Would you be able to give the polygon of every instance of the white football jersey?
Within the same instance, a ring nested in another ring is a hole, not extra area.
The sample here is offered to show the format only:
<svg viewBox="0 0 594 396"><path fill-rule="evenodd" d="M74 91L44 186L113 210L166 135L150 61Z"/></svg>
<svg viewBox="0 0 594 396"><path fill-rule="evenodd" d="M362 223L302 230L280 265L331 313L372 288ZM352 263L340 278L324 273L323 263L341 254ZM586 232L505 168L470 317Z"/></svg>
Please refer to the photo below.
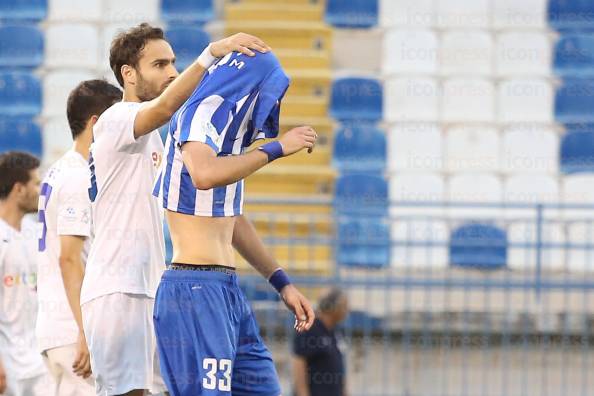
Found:
<svg viewBox="0 0 594 396"><path fill-rule="evenodd" d="M20 232L13 228L0 218L0 269L3 282L0 292L0 301L2 305L0 309L0 358L5 368L8 380L30 378L43 374L46 370L37 346L35 334L35 324L37 313L37 295L36 291L37 275L36 251L37 233L34 221L29 225L24 221Z"/></svg>
<svg viewBox="0 0 594 396"><path fill-rule="evenodd" d="M81 305L97 297L117 292L139 294L154 297L162 273L165 268L163 224L163 211L156 198L152 196L152 189L162 157L163 144L157 130L135 140L134 133L134 119L143 103L129 102L118 102L105 111L94 126L90 162L91 182L89 193L92 204L92 218L94 230L94 238L89 254L81 295Z"/></svg>
<svg viewBox="0 0 594 396"><path fill-rule="evenodd" d="M70 150L50 168L42 183L39 205L39 225L41 233L38 244L38 279L37 284L39 308L36 330L40 351L44 351L50 349L75 343L78 336L78 329L66 296L59 263L60 251L60 236L67 235L86 237L82 257L83 263L86 262L91 240L91 205L88 194L90 183L90 174L87 161L76 151Z"/></svg>

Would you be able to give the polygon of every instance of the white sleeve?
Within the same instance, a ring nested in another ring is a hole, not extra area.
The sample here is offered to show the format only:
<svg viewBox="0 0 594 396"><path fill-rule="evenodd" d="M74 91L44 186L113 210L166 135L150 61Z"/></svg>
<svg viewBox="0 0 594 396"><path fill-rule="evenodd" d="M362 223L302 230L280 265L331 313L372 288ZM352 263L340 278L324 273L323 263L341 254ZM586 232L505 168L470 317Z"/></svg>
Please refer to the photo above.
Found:
<svg viewBox="0 0 594 396"><path fill-rule="evenodd" d="M71 178L67 182L62 185L58 194L57 209L57 235L71 235L89 237L91 234L92 219L91 214L91 203L88 195L89 181L89 176L82 169L72 174Z"/></svg>
<svg viewBox="0 0 594 396"><path fill-rule="evenodd" d="M118 102L103 113L94 127L94 136L104 135L113 145L116 150L121 151L126 151L137 142L134 135L134 124L136 116L143 103L137 102Z"/></svg>

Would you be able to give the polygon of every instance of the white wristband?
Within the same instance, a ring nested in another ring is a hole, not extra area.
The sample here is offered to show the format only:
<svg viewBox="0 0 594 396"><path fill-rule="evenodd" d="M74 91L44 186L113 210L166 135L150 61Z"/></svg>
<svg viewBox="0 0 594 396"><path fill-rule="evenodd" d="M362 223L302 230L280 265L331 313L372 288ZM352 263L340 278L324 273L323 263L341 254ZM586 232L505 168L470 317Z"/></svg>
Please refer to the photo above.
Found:
<svg viewBox="0 0 594 396"><path fill-rule="evenodd" d="M214 57L210 51L211 45L210 43L203 51L199 57L198 56L197 61L203 68L207 69L215 63L218 59L219 58Z"/></svg>

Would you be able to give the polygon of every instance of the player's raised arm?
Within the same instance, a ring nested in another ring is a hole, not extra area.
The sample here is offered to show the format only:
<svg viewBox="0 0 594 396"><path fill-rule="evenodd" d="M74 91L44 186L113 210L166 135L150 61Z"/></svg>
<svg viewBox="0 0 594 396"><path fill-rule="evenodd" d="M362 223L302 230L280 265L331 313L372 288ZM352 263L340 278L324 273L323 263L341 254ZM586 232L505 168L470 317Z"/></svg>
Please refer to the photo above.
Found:
<svg viewBox="0 0 594 396"><path fill-rule="evenodd" d="M182 154L184 163L189 172L195 187L202 190L206 190L234 183L252 174L270 162L281 157L292 155L304 149L313 150L317 139L317 133L310 127L304 126L291 129L277 141L265 144L257 149L243 155L218 157L209 144L191 141L186 143L182 146Z"/></svg>
<svg viewBox="0 0 594 396"><path fill-rule="evenodd" d="M134 137L138 138L153 131L167 122L178 109L190 96L201 80L205 72L217 59L235 51L250 56L255 56L254 50L264 53L271 50L263 41L256 37L243 33L239 33L210 44L196 60L181 74L177 78L172 73L171 83L159 96L145 103L139 111L134 122ZM148 67L171 67L175 71L173 64L176 59L160 59L146 59L149 63ZM124 78L133 80L134 68L128 65L123 65L121 72Z"/></svg>

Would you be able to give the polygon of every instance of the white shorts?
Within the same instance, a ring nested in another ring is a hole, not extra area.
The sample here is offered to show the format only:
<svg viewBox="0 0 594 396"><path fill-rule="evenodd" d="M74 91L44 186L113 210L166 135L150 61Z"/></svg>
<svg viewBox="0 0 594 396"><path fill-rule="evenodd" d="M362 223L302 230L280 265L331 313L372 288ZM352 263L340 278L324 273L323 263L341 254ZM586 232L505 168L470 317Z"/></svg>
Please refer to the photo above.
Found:
<svg viewBox="0 0 594 396"><path fill-rule="evenodd" d="M44 352L44 360L55 382L55 389L53 395L58 396L95 396L95 382L92 376L86 379L75 374L72 368L72 365L76 356L76 344L72 344L64 346L50 349ZM50 391L48 395L52 394Z"/></svg>
<svg viewBox="0 0 594 396"><path fill-rule="evenodd" d="M53 379L48 373L35 377L23 379L15 379L7 378L7 388L3 395L4 396L48 396L48 389L53 389L55 386Z"/></svg>
<svg viewBox="0 0 594 396"><path fill-rule="evenodd" d="M144 295L121 293L114 293L96 298L82 305L83 326L91 358L91 366L95 380L97 396L121 395L133 390L147 389L151 394L157 394L167 390L160 373L153 322L153 313L154 299Z"/></svg>

